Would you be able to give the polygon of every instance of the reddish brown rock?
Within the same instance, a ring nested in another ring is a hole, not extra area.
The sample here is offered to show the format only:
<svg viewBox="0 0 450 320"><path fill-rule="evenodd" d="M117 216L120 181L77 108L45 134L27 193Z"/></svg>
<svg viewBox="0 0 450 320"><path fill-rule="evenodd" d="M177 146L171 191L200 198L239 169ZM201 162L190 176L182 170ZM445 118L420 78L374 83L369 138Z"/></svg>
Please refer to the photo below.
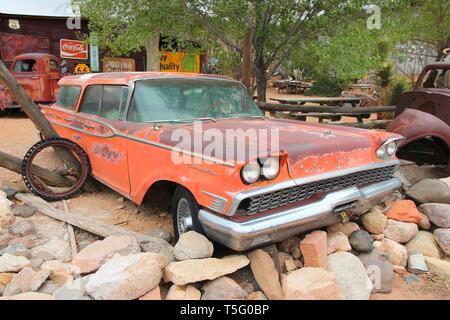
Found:
<svg viewBox="0 0 450 320"><path fill-rule="evenodd" d="M301 241L300 246L301 251L304 258L304 267L319 267L327 270L327 254L328 250L327 245L327 233L323 231L314 231L311 233L306 235L305 238Z"/></svg>
<svg viewBox="0 0 450 320"><path fill-rule="evenodd" d="M250 262L250 266L253 273L258 284L267 297L271 300L278 300L282 299L282 293L281 286L279 280L279 275L276 269L275 264L272 259L268 253L261 249L257 249L252 252L248 255Z"/></svg>
<svg viewBox="0 0 450 320"><path fill-rule="evenodd" d="M160 288L158 285L157 287L151 290L139 298L137 299L140 300L161 300L161 295Z"/></svg>
<svg viewBox="0 0 450 320"><path fill-rule="evenodd" d="M388 210L386 214L387 218L392 219L399 221L405 222L414 223L418 224L421 220L421 216L414 202L410 200L398 200L393 203L392 207Z"/></svg>

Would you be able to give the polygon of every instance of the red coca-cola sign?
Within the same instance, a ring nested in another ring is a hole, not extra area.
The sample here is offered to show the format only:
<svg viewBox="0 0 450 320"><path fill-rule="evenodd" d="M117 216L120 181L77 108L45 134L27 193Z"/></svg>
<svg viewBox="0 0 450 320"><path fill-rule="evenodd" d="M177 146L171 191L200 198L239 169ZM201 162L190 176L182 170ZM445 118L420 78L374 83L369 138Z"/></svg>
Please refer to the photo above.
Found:
<svg viewBox="0 0 450 320"><path fill-rule="evenodd" d="M88 58L88 46L86 42L82 41L64 39L60 39L60 54L61 58L72 59L76 59L87 60Z"/></svg>

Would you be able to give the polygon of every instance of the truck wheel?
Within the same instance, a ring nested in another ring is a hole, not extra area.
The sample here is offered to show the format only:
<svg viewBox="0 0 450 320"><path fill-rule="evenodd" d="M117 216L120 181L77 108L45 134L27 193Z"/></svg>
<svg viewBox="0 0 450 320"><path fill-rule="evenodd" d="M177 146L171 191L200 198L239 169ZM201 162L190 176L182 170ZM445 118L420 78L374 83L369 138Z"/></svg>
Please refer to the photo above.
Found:
<svg viewBox="0 0 450 320"><path fill-rule="evenodd" d="M188 231L194 231L202 233L201 225L198 218L199 207L193 195L185 188L180 186L176 188L172 201L172 209L171 207L172 214L173 226L175 239L178 240L179 236L184 233Z"/></svg>

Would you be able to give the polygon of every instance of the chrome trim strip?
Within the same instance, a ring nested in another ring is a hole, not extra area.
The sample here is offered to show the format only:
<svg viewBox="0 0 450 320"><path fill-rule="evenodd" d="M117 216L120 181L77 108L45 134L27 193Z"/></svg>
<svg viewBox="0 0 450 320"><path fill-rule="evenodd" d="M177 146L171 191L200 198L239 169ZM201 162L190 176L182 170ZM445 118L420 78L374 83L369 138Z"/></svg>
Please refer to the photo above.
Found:
<svg viewBox="0 0 450 320"><path fill-rule="evenodd" d="M333 178L350 174L357 172L364 171L386 167L395 165L396 166L400 165L400 160L392 160L379 163L373 163L366 165L355 167L345 169L312 176L305 177L293 180L289 180L276 184L261 188L240 192L235 194L229 207L226 213L227 216L231 216L234 215L241 201L247 198L258 195L268 193L295 186L313 182Z"/></svg>
<svg viewBox="0 0 450 320"><path fill-rule="evenodd" d="M230 167L234 167L234 164L218 159L214 158L194 152L190 152L190 151L173 147L168 145L155 142L135 137L130 135L126 135L119 132L112 126L100 120L86 118L77 114L77 115L86 120L99 123L107 127L113 131L113 134L109 135L105 135L88 132L79 128L74 127L69 125L57 122L53 120L47 118L49 122L67 128L80 132L93 136L98 137L108 138L112 137L117 136L128 139L147 144L175 152L179 152L191 156L222 165Z"/></svg>
<svg viewBox="0 0 450 320"><path fill-rule="evenodd" d="M220 213L224 213L223 212L228 202L229 201L225 198L212 193L206 191L202 191L202 193L207 195L213 198L214 199L213 202L218 200L223 202L219 205L221 206L219 208L217 203L216 203L209 206L207 207L209 208L216 212Z"/></svg>
<svg viewBox="0 0 450 320"><path fill-rule="evenodd" d="M362 188L352 187L327 194L323 199L303 206L289 209L243 222L235 222L226 217L215 214L202 209L199 213L199 219L208 237L234 250L241 251L265 244L283 240L291 236L340 221L339 214L334 213L335 208L343 205L355 202L368 202L372 205L382 201L396 189L401 186L400 180L395 178L385 181L371 184Z"/></svg>

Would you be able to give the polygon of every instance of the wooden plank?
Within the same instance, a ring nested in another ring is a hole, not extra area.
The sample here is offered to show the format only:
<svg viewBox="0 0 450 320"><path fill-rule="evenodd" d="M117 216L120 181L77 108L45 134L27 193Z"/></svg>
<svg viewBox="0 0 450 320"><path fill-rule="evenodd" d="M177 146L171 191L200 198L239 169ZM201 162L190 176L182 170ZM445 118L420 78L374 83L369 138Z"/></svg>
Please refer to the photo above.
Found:
<svg viewBox="0 0 450 320"><path fill-rule="evenodd" d="M300 98L295 98L286 97L282 98L270 98L270 100L282 102L290 104L308 103L321 103L330 102L328 103L337 102L360 102L364 99L363 98L357 97L322 97Z"/></svg>
<svg viewBox="0 0 450 320"><path fill-rule="evenodd" d="M258 102L257 104L261 110L270 112L279 111L302 112L317 112L340 113L354 113L365 114L382 112L394 112L397 108L394 106L389 106L367 107L360 107L352 108L344 107L322 106L310 106L290 105L286 104L266 103Z"/></svg>
<svg viewBox="0 0 450 320"><path fill-rule="evenodd" d="M73 227L71 224L67 224L71 248L72 253L72 257L76 257L75 256L77 253L77 247L76 240ZM69 215L70 213L67 200L64 199L63 201L63 205L65 210L65 213Z"/></svg>
<svg viewBox="0 0 450 320"><path fill-rule="evenodd" d="M88 217L73 213L69 215L62 211L54 208L51 204L38 197L31 194L19 193L15 195L15 198L36 209L40 212L50 217L67 223L102 237L106 237L112 235L119 235L132 237L136 238L139 243L146 243L146 247L153 247L153 252L157 252L167 256L170 262L173 260L173 247L165 240L145 235L104 222L94 220Z"/></svg>

